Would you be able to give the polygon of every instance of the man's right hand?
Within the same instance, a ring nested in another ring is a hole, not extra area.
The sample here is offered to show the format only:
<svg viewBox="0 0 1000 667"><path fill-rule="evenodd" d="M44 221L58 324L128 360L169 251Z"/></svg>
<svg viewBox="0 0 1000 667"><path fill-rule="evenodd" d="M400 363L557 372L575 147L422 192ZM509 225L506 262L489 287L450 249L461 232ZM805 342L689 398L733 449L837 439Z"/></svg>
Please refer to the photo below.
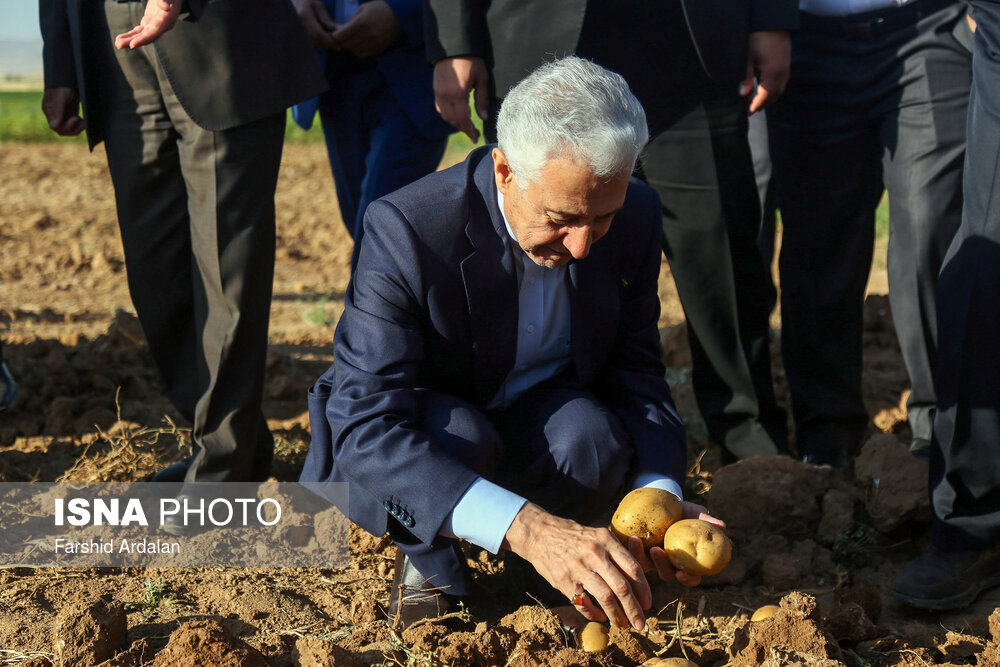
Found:
<svg viewBox="0 0 1000 667"><path fill-rule="evenodd" d="M488 94L487 87L489 76L482 58L470 56L447 57L434 64L433 85L436 109L444 120L466 134L475 143L479 138L479 132L473 124L468 101L470 92L475 91L474 100L477 113L482 120L488 116Z"/></svg>
<svg viewBox="0 0 1000 667"><path fill-rule="evenodd" d="M507 532L503 546L524 558L555 588L572 600L576 593L589 592L577 609L588 619L596 621L610 620L616 627L625 628L630 624L640 632L646 627L643 611L652 605L652 595L642 569L638 562L607 528L592 528L548 513L534 503L526 503L516 516Z"/></svg>
<svg viewBox="0 0 1000 667"><path fill-rule="evenodd" d="M291 0L300 18L313 46L318 49L335 50L339 48L331 33L338 27L323 2L319 0Z"/></svg>
<svg viewBox="0 0 1000 667"><path fill-rule="evenodd" d="M47 88L43 94L42 109L47 119L49 126L53 131L62 136L77 136L85 129L85 124L79 113L80 100L76 90L66 87Z"/></svg>

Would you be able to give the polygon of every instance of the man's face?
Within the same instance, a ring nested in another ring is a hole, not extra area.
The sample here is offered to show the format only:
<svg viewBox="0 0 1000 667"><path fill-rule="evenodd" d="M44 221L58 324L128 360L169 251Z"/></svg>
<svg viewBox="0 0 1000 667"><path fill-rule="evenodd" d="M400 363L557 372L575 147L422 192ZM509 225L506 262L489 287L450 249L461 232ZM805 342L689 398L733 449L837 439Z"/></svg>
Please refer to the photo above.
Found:
<svg viewBox="0 0 1000 667"><path fill-rule="evenodd" d="M589 254L590 246L606 234L613 218L624 203L630 174L626 171L609 179L597 179L588 165L570 158L554 157L547 162L536 182L525 185L518 182L502 150L494 148L493 155L497 186L504 197L505 215L519 245L536 264L553 269L566 264L572 259L583 259Z"/></svg>

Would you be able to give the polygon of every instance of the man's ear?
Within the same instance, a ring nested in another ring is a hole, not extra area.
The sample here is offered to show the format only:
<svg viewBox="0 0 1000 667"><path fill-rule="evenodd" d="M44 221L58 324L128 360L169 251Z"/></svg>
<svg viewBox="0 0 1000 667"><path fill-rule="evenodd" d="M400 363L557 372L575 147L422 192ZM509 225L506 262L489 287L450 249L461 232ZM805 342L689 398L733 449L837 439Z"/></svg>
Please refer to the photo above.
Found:
<svg viewBox="0 0 1000 667"><path fill-rule="evenodd" d="M494 174L497 187L500 192L506 196L510 187L512 187L514 176L506 155L499 147L495 147L492 151L492 156L494 163Z"/></svg>

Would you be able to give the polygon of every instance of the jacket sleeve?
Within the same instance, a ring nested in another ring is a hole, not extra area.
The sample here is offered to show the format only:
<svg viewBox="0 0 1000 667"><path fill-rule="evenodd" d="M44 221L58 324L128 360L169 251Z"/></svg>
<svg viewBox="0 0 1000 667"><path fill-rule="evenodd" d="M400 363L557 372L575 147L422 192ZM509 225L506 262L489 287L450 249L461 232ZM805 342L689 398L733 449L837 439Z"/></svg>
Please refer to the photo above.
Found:
<svg viewBox="0 0 1000 667"><path fill-rule="evenodd" d="M43 46L44 85L46 89L61 87L66 87L77 90L78 86L75 61L66 7L66 0L39 0L39 17Z"/></svg>
<svg viewBox="0 0 1000 667"><path fill-rule="evenodd" d="M750 32L774 30L784 30L789 31L798 29L798 0L751 0Z"/></svg>
<svg viewBox="0 0 1000 667"><path fill-rule="evenodd" d="M410 46L418 46L424 42L424 30L422 10L422 0L386 0L400 24L406 39Z"/></svg>
<svg viewBox="0 0 1000 667"><path fill-rule="evenodd" d="M330 428L332 457L343 476L371 494L386 506L401 508L412 520L407 528L424 543L430 543L457 502L479 476L440 448L421 426L420 370L426 358L425 341L423 273L418 265L422 244L410 223L396 207L382 199L372 203L365 215L365 245L345 298L345 310L335 332L333 375L325 415Z"/></svg>
<svg viewBox="0 0 1000 667"><path fill-rule="evenodd" d="M635 269L628 273L622 304L622 315L615 343L599 380L602 396L609 407L621 420L633 443L635 451L632 468L634 472L656 472L670 477L683 487L686 470L686 437L683 423L676 410L666 381L658 325L660 306L658 287L662 244L659 199L651 189L643 188L647 195L644 225L634 228L648 230L643 239L636 239L634 248L639 248L642 256L628 264Z"/></svg>
<svg viewBox="0 0 1000 667"><path fill-rule="evenodd" d="M469 55L473 56L486 57L488 48L488 34L486 24L486 3L481 0L423 0L424 35L427 58L431 63L446 57Z"/></svg>

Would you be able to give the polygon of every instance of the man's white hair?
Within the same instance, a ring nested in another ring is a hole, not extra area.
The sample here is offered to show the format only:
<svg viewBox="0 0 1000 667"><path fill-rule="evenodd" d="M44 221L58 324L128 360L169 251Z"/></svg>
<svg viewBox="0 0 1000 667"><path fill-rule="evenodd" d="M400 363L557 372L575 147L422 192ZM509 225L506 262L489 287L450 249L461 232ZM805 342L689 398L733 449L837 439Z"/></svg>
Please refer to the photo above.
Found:
<svg viewBox="0 0 1000 667"><path fill-rule="evenodd" d="M497 120L498 145L505 155L516 177L525 184L535 181L546 163L553 157L563 157L587 163L598 178L610 178L625 171L631 172L641 150L649 139L645 112L622 76L582 58L571 56L544 64L518 83L504 98Z"/></svg>

